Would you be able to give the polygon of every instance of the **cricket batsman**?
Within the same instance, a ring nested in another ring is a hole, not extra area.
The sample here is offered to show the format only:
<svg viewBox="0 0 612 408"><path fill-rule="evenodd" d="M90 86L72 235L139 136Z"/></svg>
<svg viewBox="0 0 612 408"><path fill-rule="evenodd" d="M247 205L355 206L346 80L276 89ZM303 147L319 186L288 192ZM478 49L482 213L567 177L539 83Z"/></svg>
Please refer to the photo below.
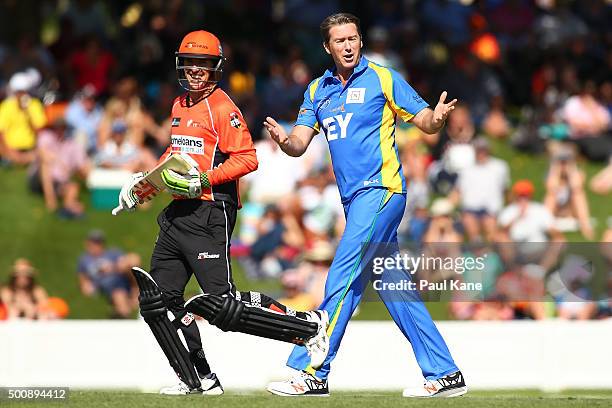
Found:
<svg viewBox="0 0 612 408"><path fill-rule="evenodd" d="M386 243L397 246L397 231L406 203L406 183L395 142L395 125L397 115L427 133L435 133L442 128L447 117L454 108L456 100L445 103L446 92L442 93L437 104L433 110L397 72L369 61L361 55L362 40L358 18L348 13L339 13L327 17L320 26L325 51L331 55L335 66L309 84L294 127L289 135L273 118L267 117L264 125L283 151L290 156L301 156L315 135L322 129L328 141L333 167L345 212L346 226L328 275L323 303L320 308L330 315L330 350L321 368L312 367L305 347L295 347L286 364L299 372L287 381L269 383L268 392L284 396L329 394L327 378L349 320L360 301L368 279L362 266L365 248L376 243ZM391 316L411 345L425 380L424 388L403 391L405 397L451 397L465 394L467 389L462 375L418 294L389 295L379 292Z"/></svg>
<svg viewBox="0 0 612 408"><path fill-rule="evenodd" d="M175 199L158 215L159 232L152 256L150 274L139 268L132 269L140 290L139 300L141 313L180 380L178 385L160 390L161 394L182 395L196 393L219 395L223 393L223 388L207 362L199 332L192 313L199 315L224 331L236 331L306 346L310 354L309 363L318 367L322 364L328 350L328 317L326 311L296 312L267 296L257 292L239 292L233 283L229 247L240 203L238 183L239 178L257 169L258 163L252 139L241 112L218 84L221 78L224 58L220 40L207 31L194 31L184 37L176 54L176 67L179 83L187 91L174 100L171 115L171 143L160 159L161 164L169 155L178 154L188 158L193 165L184 175L166 167L161 173L161 179ZM146 174L136 172L121 190L118 210L133 210L141 200L135 187L146 179ZM193 273L204 293L184 302L184 290ZM182 331L187 344L187 350L178 336L178 330ZM168 310L175 317L169 320Z"/></svg>

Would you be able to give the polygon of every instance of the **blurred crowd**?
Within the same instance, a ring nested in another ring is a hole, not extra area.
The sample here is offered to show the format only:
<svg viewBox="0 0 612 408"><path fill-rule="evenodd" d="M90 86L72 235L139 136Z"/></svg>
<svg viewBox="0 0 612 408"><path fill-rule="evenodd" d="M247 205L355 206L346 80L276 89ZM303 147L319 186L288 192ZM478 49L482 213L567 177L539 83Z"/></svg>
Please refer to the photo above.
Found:
<svg viewBox="0 0 612 408"><path fill-rule="evenodd" d="M40 1L6 2L0 5L0 164L28 168L30 190L41 195L48 209L63 218L77 219L83 216L82 185L98 170L138 171L150 169L169 141L169 113L172 100L179 92L174 66L174 53L182 35L193 29L206 29L220 36L227 60L221 85L240 106L255 140L260 166L241 183L245 203L232 251L250 279L278 279L282 283L284 300L297 308L312 309L321 301L326 273L345 222L324 136L318 136L300 160L284 155L261 128L263 117L270 115L291 126L308 83L330 64L322 49L318 26L325 16L342 9L361 17L365 56L399 71L427 101L434 102L442 89L461 102L439 134L427 135L407 123L398 123L396 138L408 184L408 207L399 233L402 244L429 254L488 253L486 302L452 298L451 314L458 319L495 319L559 317L588 318L611 315L612 278L607 280L607 294L581 294L575 303L565 292L553 296L549 303L532 301L531 291L543 290L555 275L568 233L579 234L587 241L612 241L610 228L602 236L595 231L609 220L592 218L588 194L609 196L612 191L612 6L604 0L484 0L480 1L420 0L310 1L302 0L220 1L143 0L126 3L91 0ZM138 260L98 248L104 256L87 254L79 262L79 281L84 294L104 293L118 317L127 316L134 308L133 288L125 272L125 266ZM519 181L508 162L492 153L499 147L548 159L547 169ZM109 260L119 277L98 280L87 265L94 256ZM603 163L602 170L588 178L584 169L588 162ZM434 280L448 279L447 271L419 271ZM523 290L520 301L509 300L511 290ZM601 246L602 257L610 261L609 247ZM89 239L88 252L101 239Z"/></svg>

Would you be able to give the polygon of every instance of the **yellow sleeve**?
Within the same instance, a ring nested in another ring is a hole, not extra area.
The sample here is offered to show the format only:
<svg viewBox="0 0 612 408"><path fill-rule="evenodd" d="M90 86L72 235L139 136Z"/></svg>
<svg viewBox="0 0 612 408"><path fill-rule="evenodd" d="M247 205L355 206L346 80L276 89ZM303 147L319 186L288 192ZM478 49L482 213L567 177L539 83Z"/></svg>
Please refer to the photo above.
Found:
<svg viewBox="0 0 612 408"><path fill-rule="evenodd" d="M39 130L47 125L47 120L43 105L38 99L34 99L31 103L28 108L32 124L35 130Z"/></svg>
<svg viewBox="0 0 612 408"><path fill-rule="evenodd" d="M3 101L5 102L0 103L0 132L5 132L8 127L8 119L10 116L8 110L8 108L7 101Z"/></svg>

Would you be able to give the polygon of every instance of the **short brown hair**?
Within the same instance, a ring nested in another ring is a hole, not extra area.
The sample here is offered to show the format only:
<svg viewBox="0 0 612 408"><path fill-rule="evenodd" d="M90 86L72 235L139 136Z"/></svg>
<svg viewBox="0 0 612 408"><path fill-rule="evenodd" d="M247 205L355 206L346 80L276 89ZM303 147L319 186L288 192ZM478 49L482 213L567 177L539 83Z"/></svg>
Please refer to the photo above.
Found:
<svg viewBox="0 0 612 408"><path fill-rule="evenodd" d="M330 31L331 27L338 25L351 24L355 24L360 37L361 37L360 22L359 18L349 13L336 13L325 18L320 25L320 32L325 44L329 43L330 35Z"/></svg>

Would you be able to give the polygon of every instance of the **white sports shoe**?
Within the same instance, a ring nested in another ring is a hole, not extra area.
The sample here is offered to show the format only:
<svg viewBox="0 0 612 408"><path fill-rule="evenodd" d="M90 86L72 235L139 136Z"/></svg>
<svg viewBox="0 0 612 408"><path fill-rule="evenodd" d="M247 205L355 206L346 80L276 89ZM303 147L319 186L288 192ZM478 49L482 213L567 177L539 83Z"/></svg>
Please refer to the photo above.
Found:
<svg viewBox="0 0 612 408"><path fill-rule="evenodd" d="M180 381L175 385L163 388L158 392L163 395L186 395L199 393L202 391L198 389L192 389L183 382Z"/></svg>
<svg viewBox="0 0 612 408"><path fill-rule="evenodd" d="M215 373L211 373L201 379L201 391L203 395L221 395L225 392L218 378Z"/></svg>
<svg viewBox="0 0 612 408"><path fill-rule="evenodd" d="M176 385L168 387L162 388L159 393L163 395L188 395L192 394L213 395L222 395L224 391L215 373L212 373L201 379L201 388L193 389L180 380Z"/></svg>
<svg viewBox="0 0 612 408"><path fill-rule="evenodd" d="M461 372L457 371L444 377L433 380L426 380L423 387L419 388L408 388L403 391L403 397L422 398L444 398L457 397L466 394L468 390Z"/></svg>
<svg viewBox="0 0 612 408"><path fill-rule="evenodd" d="M320 326L316 334L305 342L305 346L311 359L310 366L315 369L319 369L322 365L329 351L329 337L327 333L327 329L329 325L329 317L327 311L322 310L308 312L308 320L316 323Z"/></svg>
<svg viewBox="0 0 612 408"><path fill-rule="evenodd" d="M269 383L266 389L273 394L281 396L313 396L326 397L330 395L329 392L327 380L320 380L305 371L301 371L294 376L294 377L282 382L273 382Z"/></svg>

